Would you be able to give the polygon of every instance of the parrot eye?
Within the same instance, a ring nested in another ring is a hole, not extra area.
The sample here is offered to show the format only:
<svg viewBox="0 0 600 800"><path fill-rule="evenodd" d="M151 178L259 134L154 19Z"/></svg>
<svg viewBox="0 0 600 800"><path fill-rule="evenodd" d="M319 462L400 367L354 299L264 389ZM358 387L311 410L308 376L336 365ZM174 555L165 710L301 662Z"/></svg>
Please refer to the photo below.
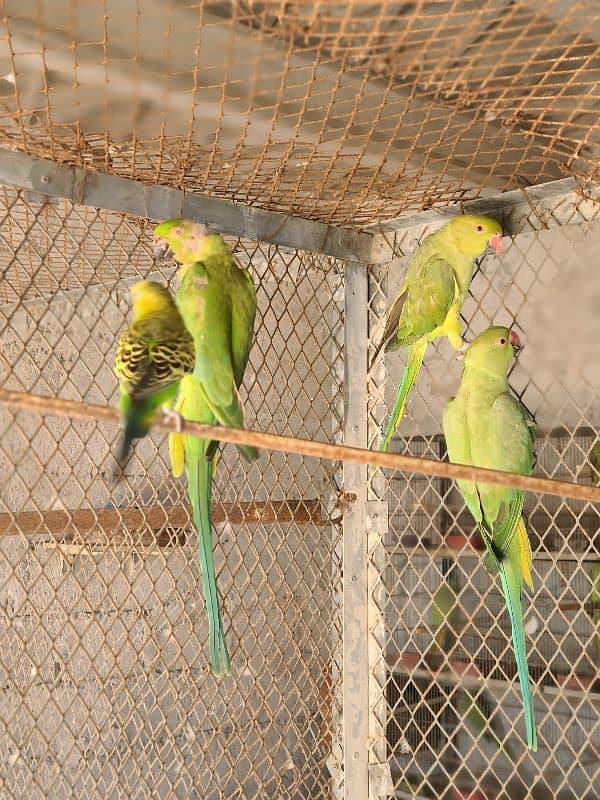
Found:
<svg viewBox="0 0 600 800"><path fill-rule="evenodd" d="M178 227L174 229L174 234L177 236L181 236L183 232L181 227Z"/></svg>
<svg viewBox="0 0 600 800"><path fill-rule="evenodd" d="M506 338L502 337L498 340L498 344L501 345L501 346L506 344Z"/></svg>
<svg viewBox="0 0 600 800"><path fill-rule="evenodd" d="M481 225L477 225L476 227L476 231L480 233L483 232L483 226Z"/></svg>

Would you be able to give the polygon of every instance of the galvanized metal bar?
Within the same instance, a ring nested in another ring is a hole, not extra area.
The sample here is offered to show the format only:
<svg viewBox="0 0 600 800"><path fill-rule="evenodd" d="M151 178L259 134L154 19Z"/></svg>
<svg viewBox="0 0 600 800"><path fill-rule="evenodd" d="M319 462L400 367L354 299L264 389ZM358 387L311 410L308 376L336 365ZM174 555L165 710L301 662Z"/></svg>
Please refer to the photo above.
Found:
<svg viewBox="0 0 600 800"><path fill-rule="evenodd" d="M344 800L368 800L369 676L368 647L368 580L366 522L367 466L344 462L344 490L347 498L343 522L343 698L344 720ZM367 359L368 337L368 273L362 264L348 263L345 276L345 382L344 444L367 447Z"/></svg>
<svg viewBox="0 0 600 800"><path fill-rule="evenodd" d="M482 214L503 212L530 203L534 204L548 202L555 204L572 193L582 188L573 177L562 179L506 192L488 197L479 198L459 203L443 208L429 209L409 216L392 219L368 226L367 230L376 233L386 233L422 225L427 225L446 220L460 213L477 213ZM584 188L587 195L588 191L591 196L597 196L599 187L594 185L590 185Z"/></svg>
<svg viewBox="0 0 600 800"><path fill-rule="evenodd" d="M388 678L385 656L389 634L389 622L386 618L385 612L389 588L386 583L386 577L389 573L389 562L386 548L389 531L389 510L387 500L368 500L367 505L368 579L368 620L369 636L368 640L369 662L369 758L370 796L374 798L393 796L394 790L388 754L386 723L388 710L386 700L386 685ZM377 483L377 477L372 483Z"/></svg>
<svg viewBox="0 0 600 800"><path fill-rule="evenodd" d="M300 250L316 252L349 261L368 262L373 235L275 212L264 210L233 201L140 182L130 179L70 166L59 166L52 161L0 148L0 183L51 197L63 198L76 203L153 220L160 220L183 216L207 223L224 233Z"/></svg>
<svg viewBox="0 0 600 800"><path fill-rule="evenodd" d="M489 215L500 220L504 233L514 238L530 234L535 230L568 226L570 224L580 224L597 216L600 199L600 184L580 185L571 177L486 198L482 198L438 209L424 211L410 216L389 220L366 228L374 234L371 255L371 263L386 263L398 255L396 244L410 229L439 226L461 213L476 213Z"/></svg>

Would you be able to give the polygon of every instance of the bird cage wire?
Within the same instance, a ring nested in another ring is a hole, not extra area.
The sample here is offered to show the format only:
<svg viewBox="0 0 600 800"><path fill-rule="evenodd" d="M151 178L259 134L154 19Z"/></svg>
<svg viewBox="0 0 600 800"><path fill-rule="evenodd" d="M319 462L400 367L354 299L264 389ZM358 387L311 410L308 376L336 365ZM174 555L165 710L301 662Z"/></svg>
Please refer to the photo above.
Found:
<svg viewBox="0 0 600 800"><path fill-rule="evenodd" d="M241 463L233 447L224 448L218 467L214 495L215 557L234 674L218 681L210 674L207 656L207 627L185 484L170 477L165 435L154 434L138 444L121 483L113 478L118 431L114 426L0 409L1 606L0 665L4 689L0 703L3 798L82 797L325 797L335 764L332 752L340 671L340 530L335 524L335 464L266 451L252 467ZM1 194L2 292L0 335L0 384L36 394L115 405L118 394L112 367L116 340L129 314L128 286L149 276L171 284L176 269L154 270L150 230L136 221L62 201L50 203L6 187ZM244 387L248 425L327 441L340 437L344 272L334 260L231 239L235 254L259 286L257 331Z"/></svg>
<svg viewBox="0 0 600 800"><path fill-rule="evenodd" d="M492 322L519 325L525 345L510 382L538 421L536 473L590 484L594 475L588 458L599 426L594 252L598 252L598 192L587 192L599 169L599 2L526 2L306 3L112 2L7 0L0 26L0 147L29 155L33 180L23 180L20 160L0 191L0 386L35 394L114 406L118 391L112 368L116 340L129 312L128 285L149 275L175 287L176 267L154 267L150 251L152 220L117 200L84 204L55 176L36 168L37 157L150 184L244 202L244 220L255 207L316 223L355 229L374 254L372 262L335 259L307 240L299 250L248 235L227 238L259 287L255 341L243 387L249 428L376 448L403 361L399 353L374 358L386 312L410 255L426 233L443 222L447 206L482 197L482 210L501 211L507 246L499 257L484 258L463 310L468 340ZM600 556L598 508L590 503L529 494L525 510L534 553L534 596L523 601L540 748L527 755L508 619L497 583L484 567L470 516L449 479L378 471L265 450L251 467L223 446L214 490L215 557L234 674L218 681L208 671L205 613L184 484L170 477L164 436L155 431L137 446L120 485L112 477L118 430L108 424L0 407L0 674L0 785L6 798L341 798L372 797L590 799L597 797L600 759L598 614L593 585ZM458 384L460 364L444 341L432 347L391 449L442 460L441 408ZM434 625L433 604L444 583L457 595L456 611L441 631ZM574 177L567 189L527 193L494 207L499 192Z"/></svg>
<svg viewBox="0 0 600 800"><path fill-rule="evenodd" d="M499 800L597 797L600 759L598 586L600 557L600 512L597 506L569 499L527 494L524 511L533 550L534 595L524 590L524 620L539 739L538 752L527 759L521 697L512 645L510 622L499 581L484 567L484 547L472 518L452 481L427 476L378 472L370 478L367 508L369 538L370 736L376 759L389 765L391 782L399 798L495 798ZM557 201L536 206L525 202L502 220L513 235L499 256L486 256L475 276L462 314L467 342L493 324L516 328L526 344L509 376L512 388L537 421L535 473L583 483L594 481L596 471L589 458L600 423L600 373L593 367L594 301L594 266L600 238L600 201L574 192ZM446 340L427 356L391 450L436 459L448 459L441 427L443 405L460 384L460 361ZM386 234L396 256L390 264L372 267L369 275L370 351L372 356L383 332L389 300L399 288L410 255L424 236L440 224L402 228ZM369 363L369 445L377 448L387 411L392 405L404 357L394 352ZM450 608L445 605L440 588L457 595Z"/></svg>
<svg viewBox="0 0 600 800"><path fill-rule="evenodd" d="M0 143L54 160L214 195L354 228L411 211L570 176L593 178L598 169L600 4L595 0L476 0L441 0L437 2L233 2L105 0L93 4L82 0L6 0L0 30Z"/></svg>

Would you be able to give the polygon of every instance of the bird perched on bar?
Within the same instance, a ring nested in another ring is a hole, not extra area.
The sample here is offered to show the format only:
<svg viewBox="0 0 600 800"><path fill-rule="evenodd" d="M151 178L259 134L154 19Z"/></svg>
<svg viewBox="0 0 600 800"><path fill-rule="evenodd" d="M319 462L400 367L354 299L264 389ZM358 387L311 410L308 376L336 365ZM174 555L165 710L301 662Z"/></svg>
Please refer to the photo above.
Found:
<svg viewBox="0 0 600 800"><path fill-rule="evenodd" d="M407 399L415 383L422 365L428 343L446 335L455 349L463 348L461 332L460 312L473 276L476 260L490 248L498 255L502 246L501 226L494 220L485 216L466 214L453 218L440 229L426 237L410 260L405 280L389 312L383 336L375 355L375 359L383 347L386 352L402 347L408 348L407 361L380 447L380 451L386 451L403 416Z"/></svg>
<svg viewBox="0 0 600 800"><path fill-rule="evenodd" d="M239 266L224 239L201 224L186 219L175 219L160 224L155 228L154 248L156 260L172 256L179 264L180 285L175 301L196 346L193 373L182 380L175 408L186 420L233 427L244 427L244 412L239 392L251 349L256 308L256 291L249 272ZM198 533L198 548L208 617L210 662L213 674L230 673L230 659L224 632L218 594L212 548L211 488L219 443L179 433L170 434L170 455L174 475L179 477L185 469L194 523ZM258 451L252 447L241 445L237 447L248 462L257 459Z"/></svg>
<svg viewBox="0 0 600 800"><path fill-rule="evenodd" d="M533 468L533 444L535 436L535 424L530 414L510 391L507 374L520 345L518 334L504 327L490 327L469 345L465 355L462 378L456 397L449 400L444 409L443 426L450 462L529 475ZM484 483L458 480L458 487L479 529L491 561L498 570L511 622L514 649L523 702L528 746L532 751L537 749L536 727L527 662L521 598L523 582L533 591L531 548L522 514L525 493L521 490Z"/></svg>
<svg viewBox="0 0 600 800"><path fill-rule="evenodd" d="M119 403L124 425L124 435L118 459L121 469L126 462L133 440L147 435L157 411L162 408L168 413L170 406L176 397L181 379L194 369L194 341L187 329L168 289L156 282L145 280L136 283L130 288L133 318L122 334L117 347L114 370L120 384L120 399Z"/></svg>

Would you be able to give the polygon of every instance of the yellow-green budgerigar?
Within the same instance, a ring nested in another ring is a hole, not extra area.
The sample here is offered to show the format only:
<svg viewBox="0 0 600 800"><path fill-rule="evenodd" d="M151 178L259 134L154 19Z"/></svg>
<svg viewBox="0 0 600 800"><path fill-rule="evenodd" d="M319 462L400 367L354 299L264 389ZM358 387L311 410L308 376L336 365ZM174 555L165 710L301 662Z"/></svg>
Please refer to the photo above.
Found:
<svg viewBox="0 0 600 800"><path fill-rule="evenodd" d="M119 458L121 466L125 463L133 440L146 435L159 408L168 408L176 396L181 379L194 368L194 343L167 288L154 281L143 280L133 285L130 290L132 302L133 319L123 333L118 344L114 369L120 384L120 408L124 425L124 436Z"/></svg>
<svg viewBox="0 0 600 800"><path fill-rule="evenodd" d="M255 288L248 271L240 267L223 238L201 224L176 218L158 225L155 230L155 257L160 258L170 254L181 264L179 272L180 284L176 297L176 303L186 326L193 337L195 348L194 372L182 381L175 409L187 420L233 427L244 426L244 414L239 392L251 349L256 308ZM198 548L208 617L210 663L214 674L230 673L230 659L224 632L218 594L212 548L211 503L211 488L218 443L179 433L170 435L170 453L173 472L176 477L185 469L194 523L198 533ZM247 446L238 447L248 462L258 457L257 449Z"/></svg>
<svg viewBox="0 0 600 800"><path fill-rule="evenodd" d="M489 246L497 253L501 251L502 241L501 226L494 220L485 216L468 214L455 217L440 229L425 238L411 259L404 282L389 312L383 336L375 357L384 346L386 352L402 347L409 348L406 365L380 447L380 451L386 451L403 416L407 399L420 371L428 342L446 335L457 350L462 347L460 312L472 279L476 259L482 256Z"/></svg>
<svg viewBox="0 0 600 800"><path fill-rule="evenodd" d="M477 337L469 346L465 355L462 379L457 395L445 404L443 426L449 457L452 462L512 472L527 475L532 473L535 427L531 416L510 391L507 373L520 344L517 334L504 327L492 327ZM533 590L531 548L522 515L524 496L522 491L490 484L458 481L458 486L477 524L492 562L497 566L511 622L514 648L523 701L528 747L537 750L536 727L527 662L521 598L523 582Z"/></svg>

